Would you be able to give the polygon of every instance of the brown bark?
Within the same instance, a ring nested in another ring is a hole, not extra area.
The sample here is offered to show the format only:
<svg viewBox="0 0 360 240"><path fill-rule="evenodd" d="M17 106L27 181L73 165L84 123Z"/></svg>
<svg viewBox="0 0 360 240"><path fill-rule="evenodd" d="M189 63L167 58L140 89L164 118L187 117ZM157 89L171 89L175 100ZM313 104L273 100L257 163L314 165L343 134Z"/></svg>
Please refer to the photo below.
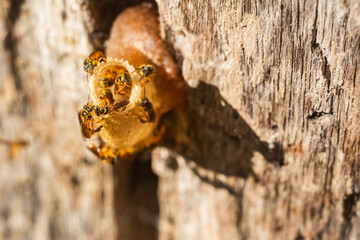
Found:
<svg viewBox="0 0 360 240"><path fill-rule="evenodd" d="M164 121L168 128L168 135L162 146L152 152L152 168L158 178L151 173L148 154L133 162L124 162L115 167L104 165L87 151L81 137L76 113L87 96L86 76L82 69L82 60L95 48L101 47L117 14L127 6L141 1L78 1L0 0L0 137L7 139L25 139L29 144L13 159L9 159L7 145L0 145L0 239L300 239L360 239L360 75L359 71L360 37L360 6L356 0L344 1L294 1L286 0L279 2L253 1L201 1L197 0L175 1L157 0L162 28L162 35L189 86L187 107L184 111L171 113Z"/></svg>

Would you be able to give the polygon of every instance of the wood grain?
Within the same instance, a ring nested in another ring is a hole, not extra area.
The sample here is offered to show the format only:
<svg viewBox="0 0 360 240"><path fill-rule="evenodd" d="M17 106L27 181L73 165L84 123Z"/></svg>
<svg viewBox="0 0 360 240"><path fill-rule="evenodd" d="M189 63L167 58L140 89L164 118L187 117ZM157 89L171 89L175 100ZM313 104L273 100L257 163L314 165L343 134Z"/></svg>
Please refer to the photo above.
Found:
<svg viewBox="0 0 360 240"><path fill-rule="evenodd" d="M189 123L181 146L172 146L177 153L162 149L154 153L153 168L160 177L159 193L160 209L160 239L359 239L360 155L359 107L360 99L359 56L360 38L360 5L355 1L283 1L279 2L261 1L167 1L157 0L163 28L163 35L176 57L184 78L190 86L189 107L185 113ZM223 198L224 191L229 196Z"/></svg>

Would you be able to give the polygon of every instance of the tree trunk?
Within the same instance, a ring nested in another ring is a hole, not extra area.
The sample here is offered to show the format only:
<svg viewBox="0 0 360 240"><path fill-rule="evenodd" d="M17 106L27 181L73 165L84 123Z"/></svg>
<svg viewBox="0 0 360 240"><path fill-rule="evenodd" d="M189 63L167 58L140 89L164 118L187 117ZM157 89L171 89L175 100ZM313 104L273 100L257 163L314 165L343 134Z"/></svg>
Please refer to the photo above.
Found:
<svg viewBox="0 0 360 240"><path fill-rule="evenodd" d="M137 4L142 1L90 0L68 0L58 1L36 0L0 0L0 136L3 143L0 147L0 239L277 239L360 239L360 4L356 1L296 1L284 0L280 2L213 0L157 1L163 38L176 61L188 86L188 107L171 113L163 119L169 132L161 147L155 148L151 155L146 153L132 162L123 162L115 166L105 165L88 152L82 140L76 113L86 101L87 93L86 75L82 70L83 59L95 48L102 48L114 18L127 6ZM27 143L12 160L8 155L9 145L6 140L24 139Z"/></svg>

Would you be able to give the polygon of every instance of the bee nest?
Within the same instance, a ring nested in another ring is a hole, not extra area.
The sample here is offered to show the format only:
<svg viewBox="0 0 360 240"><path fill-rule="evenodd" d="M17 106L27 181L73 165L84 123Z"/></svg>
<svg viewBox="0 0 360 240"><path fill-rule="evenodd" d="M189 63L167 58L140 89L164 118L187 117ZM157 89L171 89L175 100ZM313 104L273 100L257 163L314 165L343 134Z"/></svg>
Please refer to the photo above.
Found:
<svg viewBox="0 0 360 240"><path fill-rule="evenodd" d="M146 96L153 105L155 116L159 107L158 101L156 101L156 90L152 81L145 84L141 84L142 78L137 69L124 59L108 58L106 63L100 63L95 67L93 75L89 78L89 102L100 106L104 104L101 98L101 91L99 91L99 87L102 76L102 72L107 69L116 68L122 69L123 68L130 74L132 83L131 92L126 105L103 116L95 116L94 119L97 124L104 126L98 134L109 146L116 148L133 148L139 145L145 145L147 139L151 139L155 131L158 124L158 118L156 118L154 122L148 122L144 123L139 120L139 115L143 111L139 104L144 97ZM114 105L117 102L126 101L127 97L114 94ZM110 90L114 91L114 85Z"/></svg>

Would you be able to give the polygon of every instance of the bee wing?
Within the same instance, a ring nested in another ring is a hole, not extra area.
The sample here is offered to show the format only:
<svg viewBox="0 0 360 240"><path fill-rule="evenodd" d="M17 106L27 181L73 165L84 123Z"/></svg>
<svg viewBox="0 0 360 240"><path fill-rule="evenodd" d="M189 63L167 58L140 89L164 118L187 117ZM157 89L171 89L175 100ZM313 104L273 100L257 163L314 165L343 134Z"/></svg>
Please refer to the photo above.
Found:
<svg viewBox="0 0 360 240"><path fill-rule="evenodd" d="M156 118L155 112L154 109L152 109L148 112L149 114L150 123L151 122L155 122Z"/></svg>
<svg viewBox="0 0 360 240"><path fill-rule="evenodd" d="M114 88L114 92L116 95L116 93L118 89L118 83L115 83Z"/></svg>
<svg viewBox="0 0 360 240"><path fill-rule="evenodd" d="M82 124L81 113L82 112L78 112L78 116L79 124L81 125Z"/></svg>
<svg viewBox="0 0 360 240"><path fill-rule="evenodd" d="M117 101L111 106L110 110L110 114L113 111L115 111L129 104L130 100L129 102L129 99L122 99Z"/></svg>
<svg viewBox="0 0 360 240"><path fill-rule="evenodd" d="M81 130L83 137L88 138L92 137L91 136L89 129L90 125L89 127L89 121L84 121L81 117L81 112L79 112L78 115L79 122L80 124Z"/></svg>
<svg viewBox="0 0 360 240"><path fill-rule="evenodd" d="M88 123L84 123L83 125L82 123L81 130L82 128L82 133L85 138L90 138L91 136L91 134L89 130L89 125Z"/></svg>

